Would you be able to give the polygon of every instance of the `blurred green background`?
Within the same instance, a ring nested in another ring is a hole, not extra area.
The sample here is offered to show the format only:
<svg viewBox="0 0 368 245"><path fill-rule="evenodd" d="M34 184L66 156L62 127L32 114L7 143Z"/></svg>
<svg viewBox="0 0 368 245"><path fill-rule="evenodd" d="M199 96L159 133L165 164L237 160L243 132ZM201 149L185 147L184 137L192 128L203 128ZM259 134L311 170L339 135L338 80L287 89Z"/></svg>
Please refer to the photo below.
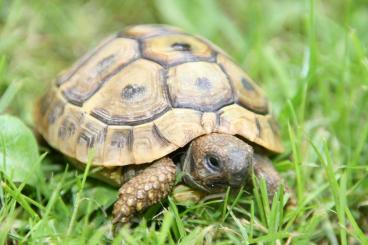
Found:
<svg viewBox="0 0 368 245"><path fill-rule="evenodd" d="M336 244L365 243L368 230L368 167L368 148L367 144L368 128L368 73L367 42L368 4L366 0L299 0L261 0L257 1L249 0L168 0L124 1L106 0L102 1L62 0L45 1L37 0L0 0L0 111L17 116L29 126L33 126L32 107L36 97L40 95L61 70L68 68L74 61L111 33L119 31L128 25L148 23L163 23L178 26L191 33L204 36L228 52L264 90L268 97L272 110L280 123L286 153L276 159L275 164L295 192L298 200L297 208L283 212L278 205L270 209L249 197L231 203L217 203L177 210L171 202L159 226L147 228L145 223L132 230L124 229L119 239L129 243L171 243L196 244L216 242L220 244L245 243L250 242L311 244ZM52 236L51 241L60 242L60 237L69 237L72 241L81 243L90 242L103 243L111 240L105 236L104 215L94 213L87 221L78 218L71 232L69 223L75 206L74 199L65 198L66 193L75 195L78 184L72 181L76 174L69 174L65 179L71 183L60 193L61 209L51 209L44 217L44 210L36 205L32 206L42 219L32 219L15 201L12 209L2 209L0 220L8 225L0 239L20 240L35 243ZM57 186L64 171L60 164L43 171L46 176L57 176L45 183L46 192ZM48 206L52 198L35 187L29 189L24 195L34 199L42 206ZM6 196L7 191L1 191L2 200L19 200L12 195ZM48 228L39 236L39 221ZM65 226L53 227L55 221L65 222ZM45 164L53 166L52 154ZM96 187L97 183L90 183L90 190Z"/></svg>
<svg viewBox="0 0 368 245"><path fill-rule="evenodd" d="M249 1L240 0L228 1L205 0L201 1L171 1L167 0L145 1L134 1L130 0L116 1L111 0L101 1L12 1L2 0L0 21L1 33L0 53L4 55L6 66L6 83L2 82L1 91L4 91L5 85L12 82L22 83L25 93L18 96L25 99L43 90L46 84L52 80L59 71L68 67L79 57L110 33L118 31L128 25L147 23L166 23L182 27L186 31L204 36L220 46L238 61L258 82L267 84L263 86L273 103L273 108L277 111L284 105L286 100L292 98L297 92L302 76L310 75L305 72L318 71L322 68L308 69L307 65L317 66L319 63L335 72L341 71L337 68L344 56L347 31L352 35L358 35L362 40L366 40L368 35L365 29L367 21L367 7L364 0L358 1L327 1ZM29 108L13 106L27 121L31 121ZM24 104L24 100L17 100L20 104Z"/></svg>

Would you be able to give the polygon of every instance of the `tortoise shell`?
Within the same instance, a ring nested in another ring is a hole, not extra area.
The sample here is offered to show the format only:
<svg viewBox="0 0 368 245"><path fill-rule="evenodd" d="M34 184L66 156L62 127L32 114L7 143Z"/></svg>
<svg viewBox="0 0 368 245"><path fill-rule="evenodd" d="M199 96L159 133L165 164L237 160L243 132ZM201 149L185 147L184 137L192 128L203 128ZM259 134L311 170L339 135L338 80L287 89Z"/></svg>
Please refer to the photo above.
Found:
<svg viewBox="0 0 368 245"><path fill-rule="evenodd" d="M278 129L273 118L269 113L266 99L261 90L247 74L226 55L226 53L207 40L186 33L176 28L159 25L140 25L127 28L122 32L107 38L60 76L49 90L39 101L36 107L36 122L38 130L50 145L68 156L86 164L89 150L93 149L94 164L105 166L120 166L151 162L164 156L187 144L196 137L214 132L236 135L271 152L277 153L282 151Z"/></svg>

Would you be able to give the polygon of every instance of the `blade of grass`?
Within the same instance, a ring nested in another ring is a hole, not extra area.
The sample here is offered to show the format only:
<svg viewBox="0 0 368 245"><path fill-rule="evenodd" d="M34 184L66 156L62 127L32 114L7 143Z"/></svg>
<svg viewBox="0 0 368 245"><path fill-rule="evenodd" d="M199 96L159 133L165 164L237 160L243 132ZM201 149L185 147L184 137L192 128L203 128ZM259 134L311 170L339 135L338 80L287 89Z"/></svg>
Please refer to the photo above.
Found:
<svg viewBox="0 0 368 245"><path fill-rule="evenodd" d="M340 236L340 240L341 244L346 245L347 243L347 237L345 223L346 192L346 174L342 174L341 186L339 187L337 179L335 172L333 168L332 161L329 150L327 144L324 144L323 151L323 155L313 143L311 147L313 147L320 160L325 171L332 195L333 195L340 227L339 226Z"/></svg>
<svg viewBox="0 0 368 245"><path fill-rule="evenodd" d="M159 245L164 244L166 240L169 235L171 224L173 223L174 217L173 213L169 211L167 212L165 212L165 213L161 228L160 227L160 231L158 235L158 243Z"/></svg>
<svg viewBox="0 0 368 245"><path fill-rule="evenodd" d="M36 230L41 226L45 224L47 224L48 219L52 209L56 201L60 194L60 191L64 183L64 181L68 168L68 164L65 169L61 179L54 191L52 193L48 203L45 209L41 219L34 225L32 227L24 237L22 241L22 242L26 243L26 242L35 230Z"/></svg>
<svg viewBox="0 0 368 245"><path fill-rule="evenodd" d="M175 222L176 220L176 225L178 229L180 236L181 237L185 237L187 234L184 227L184 224L179 214L177 207L174 202L172 198L170 197L168 197L170 207L174 214Z"/></svg>
<svg viewBox="0 0 368 245"><path fill-rule="evenodd" d="M244 226L243 226L239 220L234 214L232 211L232 210L229 209L228 211L235 222L235 223L239 229L240 232L242 236L242 241L243 239L244 244L249 244L248 242L249 238L247 232L247 231Z"/></svg>
<svg viewBox="0 0 368 245"><path fill-rule="evenodd" d="M226 192L223 202L223 206L221 216L221 222L224 222L226 217L227 212L227 208L229 207L227 207L229 199L230 187L228 187L226 191Z"/></svg>
<svg viewBox="0 0 368 245"><path fill-rule="evenodd" d="M244 193L244 186L242 186L239 190L236 197L235 198L230 207L228 207L228 210L233 210L236 205L237 205ZM226 212L226 214L223 220L226 220L230 213L228 212Z"/></svg>
<svg viewBox="0 0 368 245"><path fill-rule="evenodd" d="M89 173L90 168L92 164L94 153L93 151L90 151L88 155L88 160L83 176L80 188L77 194L73 211L70 221L68 229L66 234L68 235L66 236L70 236L71 233L75 223L77 215L81 200L82 195L87 177Z"/></svg>
<svg viewBox="0 0 368 245"><path fill-rule="evenodd" d="M349 208L347 207L345 207L345 212L350 223L352 225L353 231L352 235L357 239L358 239L361 244L368 244L368 237L363 232L359 226L356 222Z"/></svg>
<svg viewBox="0 0 368 245"><path fill-rule="evenodd" d="M293 163L296 175L297 193L297 202L299 203L303 203L304 199L304 180L301 168L301 158L299 149L297 141L299 141L298 140L292 127L290 123L288 123L288 131L292 149Z"/></svg>
<svg viewBox="0 0 368 245"><path fill-rule="evenodd" d="M21 191L24 187L26 183L21 184L18 189L7 177L7 182L6 184L3 180L1 183L3 190L8 193L13 197L15 201L19 203L30 216L35 219L38 220L40 219L39 215L34 211L30 205L31 204L35 205L41 209L44 209L42 205L40 205L35 201L28 197L22 194Z"/></svg>

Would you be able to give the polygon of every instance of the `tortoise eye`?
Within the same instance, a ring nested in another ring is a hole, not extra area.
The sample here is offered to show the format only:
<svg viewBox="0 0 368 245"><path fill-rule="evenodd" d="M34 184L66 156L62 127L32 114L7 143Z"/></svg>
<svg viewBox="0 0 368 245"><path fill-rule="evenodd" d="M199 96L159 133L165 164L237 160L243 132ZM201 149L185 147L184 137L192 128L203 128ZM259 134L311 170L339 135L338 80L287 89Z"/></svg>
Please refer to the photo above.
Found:
<svg viewBox="0 0 368 245"><path fill-rule="evenodd" d="M191 51L191 45L187 43L176 43L178 42L174 43L170 46L176 51L182 51L187 52Z"/></svg>
<svg viewBox="0 0 368 245"><path fill-rule="evenodd" d="M216 157L212 155L206 155L204 159L205 163L205 164L210 170L218 172L220 169L220 160Z"/></svg>

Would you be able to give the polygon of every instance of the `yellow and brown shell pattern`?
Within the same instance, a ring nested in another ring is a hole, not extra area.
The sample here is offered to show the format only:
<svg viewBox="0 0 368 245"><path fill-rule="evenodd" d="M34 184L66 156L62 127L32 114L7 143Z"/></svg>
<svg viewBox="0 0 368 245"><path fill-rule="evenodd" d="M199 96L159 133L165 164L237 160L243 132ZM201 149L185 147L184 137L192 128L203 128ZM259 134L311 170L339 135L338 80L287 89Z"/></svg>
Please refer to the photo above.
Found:
<svg viewBox="0 0 368 245"><path fill-rule="evenodd" d="M268 111L267 101L262 92L252 79L221 50L205 39L188 34L174 27L158 25L139 25L127 28L122 32L107 38L94 49L83 57L59 77L47 93L40 99L36 108L36 127L49 144L63 153L84 163L88 160L88 152L93 148L94 164L105 166L119 166L151 162L164 156L187 144L198 136L215 132L237 135L272 152L282 152L277 126Z"/></svg>

